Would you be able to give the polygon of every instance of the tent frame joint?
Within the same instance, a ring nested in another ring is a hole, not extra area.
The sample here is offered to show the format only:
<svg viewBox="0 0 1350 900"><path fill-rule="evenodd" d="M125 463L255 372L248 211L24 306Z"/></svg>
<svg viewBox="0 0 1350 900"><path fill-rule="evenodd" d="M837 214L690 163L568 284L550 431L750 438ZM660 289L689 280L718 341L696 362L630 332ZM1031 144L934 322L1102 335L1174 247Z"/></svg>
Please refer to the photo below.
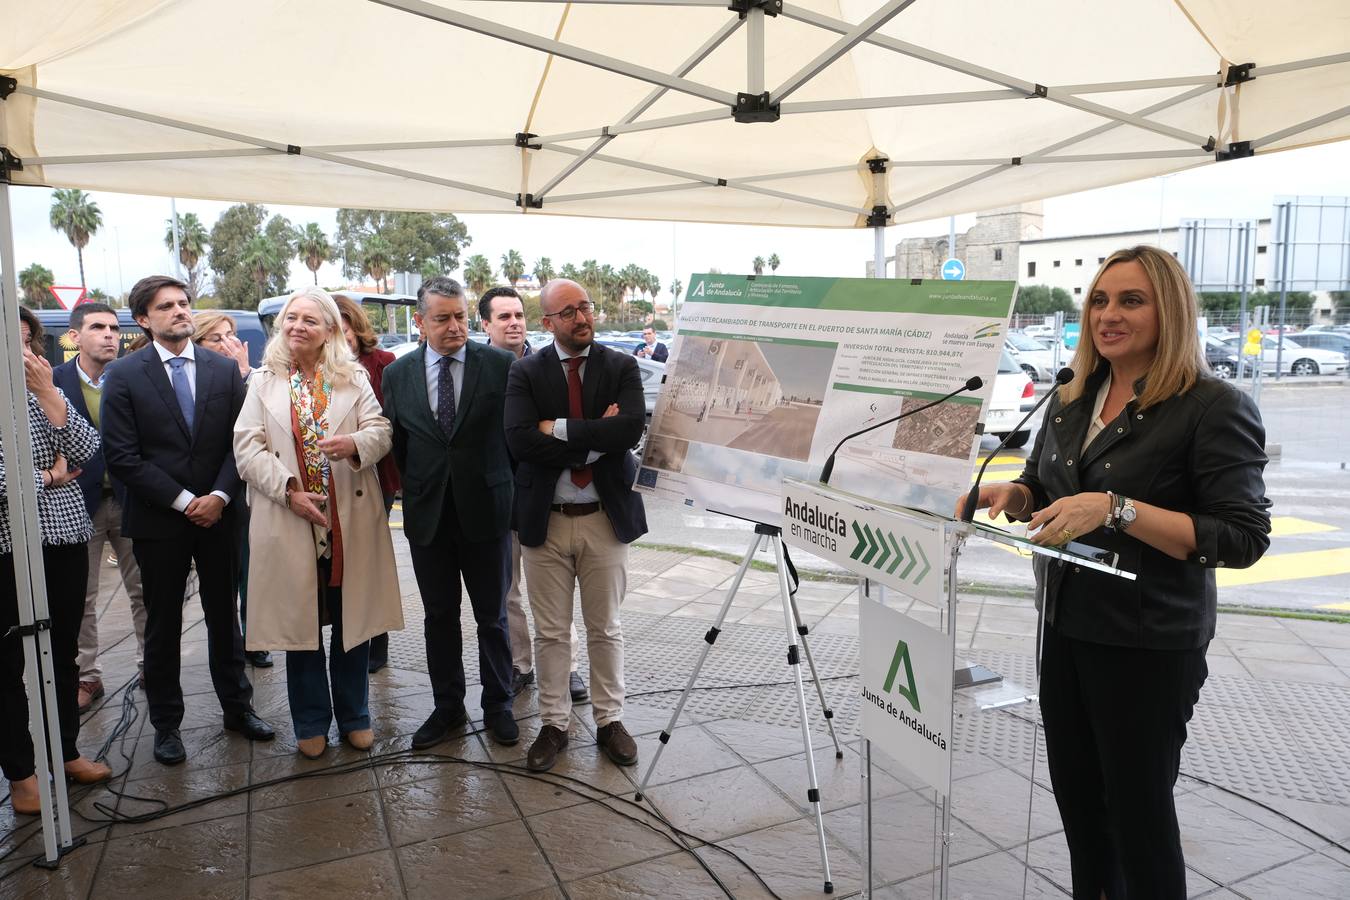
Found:
<svg viewBox="0 0 1350 900"><path fill-rule="evenodd" d="M889 223L891 215L887 206L883 205L874 205L867 219L866 223L868 227L886 227Z"/></svg>
<svg viewBox="0 0 1350 900"><path fill-rule="evenodd" d="M866 160L869 172L872 174L883 174L887 172L890 160L885 157L879 157Z"/></svg>
<svg viewBox="0 0 1350 900"><path fill-rule="evenodd" d="M1255 76L1253 72L1256 63L1248 63L1230 66L1227 72L1227 76L1223 87L1230 87L1255 80Z"/></svg>
<svg viewBox="0 0 1350 900"><path fill-rule="evenodd" d="M523 211L528 208L531 209L541 209L543 206L543 197L537 197L532 193L516 194L516 206Z"/></svg>
<svg viewBox="0 0 1350 900"><path fill-rule="evenodd" d="M525 149L538 150L542 148L542 144L530 142L539 136L535 133L523 132L517 132L514 138L514 145L519 148Z"/></svg>
<svg viewBox="0 0 1350 900"><path fill-rule="evenodd" d="M1028 99L1037 98L1048 98L1049 88L1045 85L1036 82L1033 87L1033 92L1028 95Z"/></svg>
<svg viewBox="0 0 1350 900"><path fill-rule="evenodd" d="M17 78L9 76L0 75L0 100L5 100L18 89L18 85Z"/></svg>
<svg viewBox="0 0 1350 900"><path fill-rule="evenodd" d="M287 155L302 155L302 149L299 145L287 144L286 151Z"/></svg>
<svg viewBox="0 0 1350 900"><path fill-rule="evenodd" d="M13 154L8 147L0 146L0 184L10 184L11 180L10 173L14 171L21 171L23 168L23 163L21 159Z"/></svg>
<svg viewBox="0 0 1350 900"><path fill-rule="evenodd" d="M1215 162L1221 162L1236 159L1252 158L1255 154L1255 149L1250 141L1237 142L1229 143L1227 150L1219 150L1215 152Z"/></svg>
<svg viewBox="0 0 1350 900"><path fill-rule="evenodd" d="M752 9L760 9L768 16L778 16L783 10L783 0L730 0L727 9L737 13L739 19L744 20Z"/></svg>
<svg viewBox="0 0 1350 900"><path fill-rule="evenodd" d="M50 618L35 620L32 624L24 625L17 625L13 626L6 632L5 637L27 637L35 635L42 631L49 631L52 627L52 622Z"/></svg>
<svg viewBox="0 0 1350 900"><path fill-rule="evenodd" d="M771 102L769 92L765 91L758 94L753 94L745 92L738 92L735 106L733 110L733 119L739 123L771 123L779 120L781 112L781 102Z"/></svg>

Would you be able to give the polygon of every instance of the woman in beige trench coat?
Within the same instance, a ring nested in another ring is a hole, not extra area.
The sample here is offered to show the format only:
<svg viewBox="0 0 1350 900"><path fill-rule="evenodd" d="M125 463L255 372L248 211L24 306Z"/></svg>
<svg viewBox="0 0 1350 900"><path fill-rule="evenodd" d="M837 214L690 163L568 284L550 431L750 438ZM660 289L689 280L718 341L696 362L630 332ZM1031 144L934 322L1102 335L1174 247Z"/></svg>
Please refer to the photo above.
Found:
<svg viewBox="0 0 1350 900"><path fill-rule="evenodd" d="M330 724L336 716L340 736L357 749L368 749L373 741L368 708L368 643L371 636L404 627L393 550L375 467L391 446L391 428L374 396L366 373L352 358L343 337L338 309L330 295L314 287L292 295L278 316L260 368L251 377L247 397L235 424L235 453L239 474L248 485L251 504L248 649L287 650L287 687L298 750L311 759L324 753ZM321 634L323 624L333 624L326 670Z"/></svg>

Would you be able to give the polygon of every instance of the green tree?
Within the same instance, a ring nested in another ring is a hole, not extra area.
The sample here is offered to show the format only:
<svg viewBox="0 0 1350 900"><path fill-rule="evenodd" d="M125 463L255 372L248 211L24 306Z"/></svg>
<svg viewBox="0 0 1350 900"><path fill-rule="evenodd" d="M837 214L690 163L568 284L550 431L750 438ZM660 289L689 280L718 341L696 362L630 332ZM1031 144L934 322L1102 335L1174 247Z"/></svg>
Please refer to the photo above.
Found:
<svg viewBox="0 0 1350 900"><path fill-rule="evenodd" d="M772 273L776 274L777 269L781 263L780 257L776 253L772 253L768 259L768 264Z"/></svg>
<svg viewBox="0 0 1350 900"><path fill-rule="evenodd" d="M87 299L92 302L99 302L113 305L113 298L100 288L94 288L87 291Z"/></svg>
<svg viewBox="0 0 1350 900"><path fill-rule="evenodd" d="M1062 288L1051 288L1045 285L1019 286L1014 313L1022 315L1048 315L1057 312L1071 313L1076 311L1072 298L1068 292Z"/></svg>
<svg viewBox="0 0 1350 900"><path fill-rule="evenodd" d="M603 272L595 259L583 260L576 279L586 291L594 303L600 304L603 299Z"/></svg>
<svg viewBox="0 0 1350 900"><path fill-rule="evenodd" d="M179 261L186 271L191 294L194 298L199 295L204 274L199 267L202 257L206 255L209 239L209 235L204 225L195 213L190 212L178 216L178 245ZM166 248L172 251L174 246L174 227L173 220L166 220L166 228L164 241Z"/></svg>
<svg viewBox="0 0 1350 900"><path fill-rule="evenodd" d="M83 250L102 223L101 211L85 192L78 189L56 189L53 193L50 211L50 224L53 229L63 234L77 251L81 287L86 285L83 261Z"/></svg>
<svg viewBox="0 0 1350 900"><path fill-rule="evenodd" d="M58 308L59 306L50 290L54 283L54 276L50 270L38 263L33 263L19 273L18 281L26 305L32 308Z"/></svg>
<svg viewBox="0 0 1350 900"><path fill-rule="evenodd" d="M288 268L289 255L283 246L266 233L258 233L253 236L244 247L241 263L253 280L256 287L258 302L265 297L264 291L279 270Z"/></svg>
<svg viewBox="0 0 1350 900"><path fill-rule="evenodd" d="M487 257L481 254L475 254L467 258L464 269L464 277L466 284L475 297L479 296L491 286L494 275L493 268Z"/></svg>
<svg viewBox="0 0 1350 900"><path fill-rule="evenodd" d="M365 242L375 235L380 235L387 243L391 271L423 273L425 264L434 262L436 275L447 273L459 267L461 250L471 243L467 228L456 216L447 213L397 212L343 208L338 210L335 243L348 277L358 277L364 273Z"/></svg>
<svg viewBox="0 0 1350 900"><path fill-rule="evenodd" d="M385 279L393 269L393 251L387 240L379 234L371 235L363 244L362 274L367 274L375 280L380 293L387 293Z"/></svg>
<svg viewBox="0 0 1350 900"><path fill-rule="evenodd" d="M505 252L501 259L501 271L507 283L512 286L523 276L526 270L526 266L522 256L517 250L511 249Z"/></svg>
<svg viewBox="0 0 1350 900"><path fill-rule="evenodd" d="M257 284L244 260L245 251L254 237L260 235L267 215L265 207L258 204L237 204L224 211L210 230L209 241L208 265L214 274L214 293L222 308L249 308L256 306Z"/></svg>
<svg viewBox="0 0 1350 900"><path fill-rule="evenodd" d="M671 311L672 319L677 319L677 315L678 303L681 297L683 290L683 284L681 279L677 278L672 281L669 287L669 291L671 295Z"/></svg>
<svg viewBox="0 0 1350 900"><path fill-rule="evenodd" d="M556 276L550 257L540 257L533 268L533 274L541 290L545 284Z"/></svg>
<svg viewBox="0 0 1350 900"><path fill-rule="evenodd" d="M296 252L298 257L313 274L314 284L318 286L317 273L322 265L333 257L334 249L318 223L311 222L306 224L302 230L297 233Z"/></svg>
<svg viewBox="0 0 1350 900"><path fill-rule="evenodd" d="M579 283L581 283L581 273L574 264L568 263L563 265L559 273L559 277Z"/></svg>
<svg viewBox="0 0 1350 900"><path fill-rule="evenodd" d="M755 256L752 262L752 267L755 275L758 276L762 275L763 270L765 266L765 259L761 256Z"/></svg>

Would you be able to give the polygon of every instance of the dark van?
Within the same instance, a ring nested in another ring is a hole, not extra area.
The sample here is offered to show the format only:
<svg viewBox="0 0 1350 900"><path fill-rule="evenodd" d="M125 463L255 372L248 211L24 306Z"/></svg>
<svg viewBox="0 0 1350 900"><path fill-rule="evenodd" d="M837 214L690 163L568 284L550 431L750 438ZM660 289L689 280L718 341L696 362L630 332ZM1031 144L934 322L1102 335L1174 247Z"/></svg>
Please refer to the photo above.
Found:
<svg viewBox="0 0 1350 900"><path fill-rule="evenodd" d="M46 356L54 367L76 356L77 351L67 336L70 319L70 310L34 310L45 332ZM238 338L248 344L250 363L255 368L259 366L267 337L258 316L253 310L214 310L234 317ZM125 355L128 346L143 332L126 308L116 309L121 331L121 347L118 356Z"/></svg>

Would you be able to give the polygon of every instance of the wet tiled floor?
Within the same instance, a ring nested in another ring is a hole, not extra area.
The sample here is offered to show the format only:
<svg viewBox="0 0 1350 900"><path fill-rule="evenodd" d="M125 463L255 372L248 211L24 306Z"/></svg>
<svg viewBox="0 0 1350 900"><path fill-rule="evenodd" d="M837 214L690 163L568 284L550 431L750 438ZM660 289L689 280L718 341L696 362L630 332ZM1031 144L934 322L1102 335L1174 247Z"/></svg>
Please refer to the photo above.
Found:
<svg viewBox="0 0 1350 900"><path fill-rule="evenodd" d="M0 807L0 898L436 898L821 897L823 884L818 839L806 799L805 755L784 655L783 616L772 574L749 572L703 674L639 804L633 797L736 566L721 560L648 549L635 549L624 620L630 700L624 719L641 746L639 767L619 770L597 751L588 704L577 705L567 748L553 772L539 777L523 769L523 757L538 728L533 690L516 699L522 742L505 749L471 727L429 753L411 754L408 739L432 708L422 652L420 607L402 539L397 538L408 628L391 639L392 666L370 680L376 747L367 755L336 743L316 762L297 756L289 722L282 657L272 670L253 670L256 708L278 729L275 744L252 744L221 729L199 623L184 636L187 764L167 770L154 762L142 695L124 708L120 691L135 669L124 596L113 597L102 619L109 695L86 719L80 743L91 754L134 715L107 755L118 776L110 786L72 791L76 831L88 841L50 872L24 864L41 849L36 821ZM1198 707L1177 790L1191 896L1298 898L1350 897L1350 834L1350 625L1224 615L1209 657L1211 675ZM952 897L1067 897L1068 857L1034 726L1034 704L973 715L956 730ZM850 584L806 580L797 594L827 698L837 711L841 760L812 699L809 708L835 896L856 895L864 886L856 694L858 600ZM906 770L873 753L873 894L912 899L931 896L938 808ZM964 655L1029 683L1035 614L1025 598L971 595L962 599L958 638ZM477 688L471 685L468 706L476 716Z"/></svg>

